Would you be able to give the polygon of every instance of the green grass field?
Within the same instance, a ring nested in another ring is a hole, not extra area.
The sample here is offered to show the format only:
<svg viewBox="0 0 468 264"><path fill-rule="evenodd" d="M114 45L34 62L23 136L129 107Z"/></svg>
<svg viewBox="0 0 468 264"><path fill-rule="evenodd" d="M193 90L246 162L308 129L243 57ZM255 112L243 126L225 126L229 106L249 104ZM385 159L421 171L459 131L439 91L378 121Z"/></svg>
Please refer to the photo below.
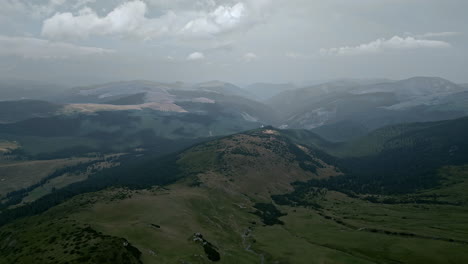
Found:
<svg viewBox="0 0 468 264"><path fill-rule="evenodd" d="M46 160L26 161L15 161L0 163L0 198L10 192L26 188L38 182L42 179L46 177L57 169L77 164L81 162L86 162L90 160L89 158L75 158L71 159Z"/></svg>
<svg viewBox="0 0 468 264"><path fill-rule="evenodd" d="M180 182L165 188L154 188L150 190L133 191L122 189L111 189L97 193L81 195L39 216L2 227L0 232L20 226L22 231L16 235L29 237L28 247L49 251L57 250L53 245L36 242L32 238L41 236L42 229L31 224L36 221L49 226L49 233L59 233L71 223L81 227L89 225L92 229L115 238L126 239L141 252L142 263L210 263L202 246L193 240L193 233L201 233L206 240L213 244L221 256L220 263L465 263L468 259L468 205L400 204L377 204L346 196L340 193L330 192L318 199L322 209L284 206L277 206L286 215L280 218L284 225L266 226L254 213L255 196L249 197L236 193L228 193L211 187L188 187L186 182ZM447 183L446 187L428 192L450 192L457 197L467 197L462 185L456 186ZM467 184L466 172L462 167L445 169L448 181L456 174L458 180L465 179L462 184ZM65 253L64 259L74 259ZM64 223L56 219L68 219Z"/></svg>
<svg viewBox="0 0 468 264"><path fill-rule="evenodd" d="M139 263L151 264L168 263L210 263L214 260L220 263L287 263L296 264L389 263L468 263L468 166L451 166L439 168L442 183L431 189L396 195L356 195L352 197L336 191L309 189L298 203L308 206L277 205L272 202L272 195L285 194L293 191L292 182L333 176L339 173L334 167L324 163L314 172L301 170L300 161L306 160L308 149L279 140L268 129L255 136L243 135L230 137L197 146L180 154L176 163L187 176L172 184L162 187L154 186L139 190L134 190L112 187L98 192L79 195L39 215L16 220L0 228L0 263L30 263L34 256L39 256L37 263L107 263ZM58 177L56 185L67 180ZM149 173L146 177L158 177ZM39 191L29 195L41 195Z"/></svg>

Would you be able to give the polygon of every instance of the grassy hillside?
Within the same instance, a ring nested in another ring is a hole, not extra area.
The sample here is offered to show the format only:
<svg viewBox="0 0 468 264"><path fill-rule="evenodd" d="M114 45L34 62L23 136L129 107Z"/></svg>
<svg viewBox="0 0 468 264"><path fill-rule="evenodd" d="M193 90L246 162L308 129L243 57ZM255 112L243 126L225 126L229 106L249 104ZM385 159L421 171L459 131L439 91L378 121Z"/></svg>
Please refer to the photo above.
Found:
<svg viewBox="0 0 468 264"><path fill-rule="evenodd" d="M14 191L24 188L26 188L38 182L52 173L57 169L69 166L91 160L88 158L78 158L74 159L47 160L25 161L13 161L0 163L0 179L2 183L0 186L0 198L1 198L8 193Z"/></svg>
<svg viewBox="0 0 468 264"><path fill-rule="evenodd" d="M466 222L468 215L466 204L456 206L431 204L376 204L331 191L322 191L320 195L312 198L317 206L272 205L275 210L258 203L264 201L262 196L251 192L247 195L228 186L242 180L232 182L221 175L215 182L213 173L211 178L200 177L197 186L189 179L164 187L156 187L144 190L112 189L79 196L34 218L17 221L0 229L2 236L0 252L7 253L0 260L10 260L15 246L5 244L13 240L25 242L22 252L26 252L28 257L35 256L36 252L47 252L39 258L48 257L51 253L55 258L77 261L83 256L90 257L89 263L102 256L123 255L128 253L126 249L112 241L127 241L141 252L141 263L210 263L214 261L221 263L321 263L440 263L448 261L461 264L468 259L466 248L468 244ZM447 181L446 187L420 194L421 196L450 193L466 200L466 195L462 188L468 181L463 168L453 168L443 171ZM75 238L73 234L82 234L91 237L94 232L82 230L94 230L101 233L105 241L92 242L93 250L81 240ZM33 238L43 237L45 241L52 239L55 234L68 234L54 243L43 243ZM15 254L18 263L29 263L24 253ZM272 224L263 217L266 213L280 220ZM452 179L463 182L463 186L454 186ZM130 263L116 258L113 263ZM14 228L22 232L10 232ZM203 242L211 246L205 248ZM49 232L44 234L45 226ZM45 261L38 263L54 263Z"/></svg>
<svg viewBox="0 0 468 264"><path fill-rule="evenodd" d="M95 230L88 225L80 223L71 219L58 209L60 213L52 212L42 216L29 218L18 222L10 226L3 228L0 234L1 241L0 246L1 257L0 258L0 263L102 263L143 263L139 260L141 252L129 243L125 239L106 235ZM17 232L19 227L23 232Z"/></svg>
<svg viewBox="0 0 468 264"><path fill-rule="evenodd" d="M181 183L163 189L159 188L143 191L112 190L76 198L66 204L43 215L38 218L47 223L61 217L66 213L70 220L78 226L90 223L92 229L114 237L120 237L128 241L142 253L141 258L142 263L175 263L179 262L210 263L209 255L195 234L200 234L220 256L218 263L269 263L277 261L284 263L393 263L440 263L445 261L462 262L467 259L463 232L467 229L454 223L466 220L466 208L453 215L453 208L427 205L422 208L402 205L375 205L334 193L326 193L320 204L326 209L319 210L310 208L282 206L277 207L284 216L280 217L281 224L265 225L255 213L254 202L236 193L230 193L207 187L190 187ZM50 250L50 245L34 243L30 246ZM26 228L25 232L37 238L38 230ZM446 214L452 215L450 220L446 218ZM54 234L56 226L51 226ZM94 254L87 253L93 258Z"/></svg>
<svg viewBox="0 0 468 264"><path fill-rule="evenodd" d="M468 197L464 191L468 183L467 169L463 159L463 152L445 156L441 155L446 145L457 144L461 149L465 149L459 129L464 129L465 120L457 120L450 124L426 125L424 129L410 129L394 134L385 143L397 139L406 144L391 144L376 155L402 148L419 146L419 136L431 140L431 152L420 157L422 161L432 162L431 155L443 157L435 170L439 184L414 192L399 193L359 192L352 188L337 188L329 183L342 183L356 176L343 159L333 157L323 152L326 147L338 149L342 146L326 142L309 131L282 131L267 127L202 143L176 154L158 159L152 157L132 158L119 167L98 173L84 182L66 187L28 205L28 212L33 211L35 216L21 215L22 208L4 211L0 214L9 220L0 229L0 263L26 263L39 253L38 263L52 263L66 260L72 263L92 263L101 258L113 259L113 263L230 263L461 263L468 261ZM395 155L393 161L400 157L405 161L405 155ZM447 166L452 160L454 166ZM93 243L84 244L87 239Z"/></svg>
<svg viewBox="0 0 468 264"><path fill-rule="evenodd" d="M407 124L386 127L375 131L369 135L348 143L332 144L322 140L317 140L317 136L312 133L301 132L305 139L306 144L311 144L316 146L336 157L338 166L345 172L344 176L337 177L324 181L312 180L310 186L327 188L344 192L383 194L400 193L410 193L422 189L434 187L440 184L440 179L437 175L437 171L440 167L451 165L460 166L468 163L468 155L466 151L468 147L465 132L468 128L468 118L436 122Z"/></svg>

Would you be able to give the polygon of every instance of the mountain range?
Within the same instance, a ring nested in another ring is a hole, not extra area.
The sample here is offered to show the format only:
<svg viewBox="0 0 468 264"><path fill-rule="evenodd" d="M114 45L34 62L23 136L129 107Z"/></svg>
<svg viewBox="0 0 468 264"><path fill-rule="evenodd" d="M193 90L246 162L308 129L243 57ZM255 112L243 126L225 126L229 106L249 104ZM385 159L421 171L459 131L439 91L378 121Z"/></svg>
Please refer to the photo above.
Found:
<svg viewBox="0 0 468 264"><path fill-rule="evenodd" d="M74 88L40 98L0 101L0 263L242 263L465 263L468 259L468 221L468 146L467 87L439 78L416 77L402 81L344 79L303 88L264 83L242 88L218 81L196 84L129 81Z"/></svg>
<svg viewBox="0 0 468 264"><path fill-rule="evenodd" d="M233 263L241 260L245 263L320 263L324 260L331 263L392 263L396 261L407 263L439 263L446 260L458 262L468 258L463 225L452 225L465 219L468 199L463 189L468 183L466 150L468 141L462 136L468 125L468 118L458 120L387 127L359 140L360 144L340 144L328 142L307 130L283 130L267 127L208 141L164 157L133 157L119 158L122 165L90 175L87 179L56 190L22 207L12 207L2 212L2 226L0 230L0 252L6 262L26 263L33 259L39 263L67 262L76 263L163 263L185 262L196 263ZM25 192L17 192L6 196L7 203L24 199ZM460 212L449 219L444 215L456 209ZM366 150L359 150L364 142L369 146ZM76 167L67 172L73 174Z"/></svg>
<svg viewBox="0 0 468 264"><path fill-rule="evenodd" d="M388 81L383 83L361 84L351 81L341 81L322 84L315 86L281 93L269 100L268 105L276 109L281 109L281 119L282 127L312 129L320 135L332 141L344 141L361 136L375 129L388 125L402 123L435 121L461 117L467 114L467 91L465 87L461 86L440 78L416 77L410 79L398 81Z"/></svg>

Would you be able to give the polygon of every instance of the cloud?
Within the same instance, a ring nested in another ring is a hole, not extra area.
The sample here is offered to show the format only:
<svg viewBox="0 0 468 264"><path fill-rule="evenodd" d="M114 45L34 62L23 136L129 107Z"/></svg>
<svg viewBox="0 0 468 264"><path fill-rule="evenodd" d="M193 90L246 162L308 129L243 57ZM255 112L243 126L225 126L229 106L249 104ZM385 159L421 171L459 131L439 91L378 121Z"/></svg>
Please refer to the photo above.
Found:
<svg viewBox="0 0 468 264"><path fill-rule="evenodd" d="M246 62L250 62L254 61L258 59L258 56L254 53L250 52L245 54L244 53L243 60Z"/></svg>
<svg viewBox="0 0 468 264"><path fill-rule="evenodd" d="M203 53L199 52L195 52L188 55L186 59L189 61L196 61L205 59L205 55Z"/></svg>
<svg viewBox="0 0 468 264"><path fill-rule="evenodd" d="M146 0L144 1L150 5L151 6L160 9L166 9L188 10L192 10L196 8L212 8L216 6L216 2L212 0L196 0L198 1L190 0Z"/></svg>
<svg viewBox="0 0 468 264"><path fill-rule="evenodd" d="M305 56L302 54L297 52L291 51L287 51L289 52L286 52L285 56L289 58L294 59L302 58Z"/></svg>
<svg viewBox="0 0 468 264"><path fill-rule="evenodd" d="M222 4L216 5L213 0L208 10L192 10L166 11L158 17L152 18L148 17L149 9L147 4L143 0L126 1L103 16L99 16L93 9L85 8L74 14L70 12L57 13L43 22L42 35L46 37L55 39L86 38L91 35L104 36L113 36L137 38L146 40L158 38L163 36L182 37L210 37L246 27L255 23L256 19L256 11L262 5L252 4L254 0L246 0L230 4ZM261 3L267 4L266 0L260 0Z"/></svg>
<svg viewBox="0 0 468 264"><path fill-rule="evenodd" d="M213 11L207 14L204 14L197 18L189 21L182 30L183 33L196 34L200 34L204 35L209 34L218 34L223 32L234 28L241 23L242 16L245 16L245 7L243 3L238 3L232 6L219 6Z"/></svg>
<svg viewBox="0 0 468 264"><path fill-rule="evenodd" d="M389 39L380 38L374 41L356 46L348 46L336 48L324 49L320 49L320 54L325 55L334 55L338 56L345 55L355 55L372 54L379 53L391 50L404 50L426 48L447 48L451 47L450 43L442 41L434 40L422 39L418 39L414 37L407 37L403 38L398 36L393 37Z"/></svg>
<svg viewBox="0 0 468 264"><path fill-rule="evenodd" d="M430 32L423 34L414 36L417 38L440 38L449 37L458 36L462 34L461 32Z"/></svg>
<svg viewBox="0 0 468 264"><path fill-rule="evenodd" d="M56 14L52 17L44 21L42 31L43 36L51 38L85 38L91 35L107 35L116 34L120 35L141 34L149 33L144 25L148 22L144 15L147 11L146 3L139 1L133 1L122 4L116 8L106 16L101 18L94 11L89 8L82 9L76 16L69 12Z"/></svg>
<svg viewBox="0 0 468 264"><path fill-rule="evenodd" d="M77 3L73 4L72 8L75 9L79 8L83 6L85 6L89 4L95 3L98 0L76 0L76 2Z"/></svg>
<svg viewBox="0 0 468 264"><path fill-rule="evenodd" d="M101 55L115 52L113 50L84 46L80 46L62 42L55 42L42 39L27 37L12 37L0 35L0 56L12 56L21 57L29 59L62 59L92 55Z"/></svg>
<svg viewBox="0 0 468 264"><path fill-rule="evenodd" d="M56 0L52 0L44 1L38 4L37 1L15 0L0 0L0 5L1 7L0 14L7 16L23 15L27 15L35 18L39 18L48 16L54 13L59 7L63 6L68 3L77 1L74 4L74 6L78 7L80 2L89 2L93 0Z"/></svg>

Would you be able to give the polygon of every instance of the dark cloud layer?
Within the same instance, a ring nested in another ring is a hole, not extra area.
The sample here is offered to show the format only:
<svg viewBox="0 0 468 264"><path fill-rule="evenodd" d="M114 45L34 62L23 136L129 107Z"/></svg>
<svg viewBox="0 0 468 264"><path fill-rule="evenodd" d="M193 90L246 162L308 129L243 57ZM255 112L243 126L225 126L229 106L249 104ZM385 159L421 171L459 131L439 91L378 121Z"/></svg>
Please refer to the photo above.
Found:
<svg viewBox="0 0 468 264"><path fill-rule="evenodd" d="M464 0L357 0L351 1L335 0L139 0L0 0L0 78L43 79L47 81L86 83L124 79L143 79L197 81L219 79L241 83L260 81L285 82L350 77L360 78L371 77L403 78L418 75L440 76L460 82L468 82L468 37L464 31L468 18L465 13L468 8L468 2Z"/></svg>

